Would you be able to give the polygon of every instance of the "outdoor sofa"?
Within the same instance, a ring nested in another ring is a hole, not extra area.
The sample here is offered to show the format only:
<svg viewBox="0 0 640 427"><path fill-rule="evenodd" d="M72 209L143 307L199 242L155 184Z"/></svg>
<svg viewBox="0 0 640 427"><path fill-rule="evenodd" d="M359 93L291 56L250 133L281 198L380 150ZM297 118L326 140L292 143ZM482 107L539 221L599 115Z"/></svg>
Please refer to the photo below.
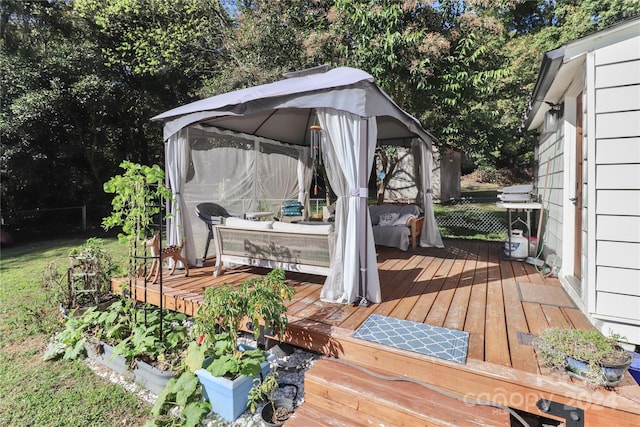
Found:
<svg viewBox="0 0 640 427"><path fill-rule="evenodd" d="M374 240L376 245L379 245L398 248L403 251L407 251L410 245L413 250L415 250L419 241L424 219L424 216L420 207L412 204L383 204L381 205L370 205L369 208L373 229Z"/></svg>
<svg viewBox="0 0 640 427"><path fill-rule="evenodd" d="M270 268L279 268L289 271L328 276L334 241L333 224L320 222L314 223L291 223L279 221L253 221L230 217L225 220L225 225L214 226L216 253L216 263L214 271L214 277L221 274L223 266L240 265L256 266Z"/></svg>

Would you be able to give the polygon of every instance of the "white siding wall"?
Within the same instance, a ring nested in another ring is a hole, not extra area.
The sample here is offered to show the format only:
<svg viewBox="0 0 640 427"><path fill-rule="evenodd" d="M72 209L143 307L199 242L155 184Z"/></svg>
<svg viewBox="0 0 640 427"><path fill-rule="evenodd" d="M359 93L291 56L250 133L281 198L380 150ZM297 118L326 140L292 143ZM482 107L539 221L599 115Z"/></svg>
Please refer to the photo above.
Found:
<svg viewBox="0 0 640 427"><path fill-rule="evenodd" d="M595 232L588 236L594 240L596 256L591 258L596 278L590 285L590 307L601 326L605 325L615 331L627 334L631 331L630 341L640 345L640 36L599 49L594 54L593 80L595 87L592 91L595 95L595 112L592 116L595 121L595 163L590 170L596 174L589 180L594 187L591 194L595 196Z"/></svg>

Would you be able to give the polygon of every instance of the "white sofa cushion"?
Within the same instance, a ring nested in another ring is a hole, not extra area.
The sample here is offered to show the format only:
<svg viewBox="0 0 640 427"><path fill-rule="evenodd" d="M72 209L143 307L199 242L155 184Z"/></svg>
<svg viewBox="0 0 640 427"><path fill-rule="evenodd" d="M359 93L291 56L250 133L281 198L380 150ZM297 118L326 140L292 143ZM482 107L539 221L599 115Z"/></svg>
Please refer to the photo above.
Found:
<svg viewBox="0 0 640 427"><path fill-rule="evenodd" d="M275 221L272 226L273 230L309 234L328 234L333 231L333 224L321 223L320 221L317 225L315 224L308 224L288 223L280 221Z"/></svg>
<svg viewBox="0 0 640 427"><path fill-rule="evenodd" d="M402 225L406 226L409 225L411 220L416 218L418 217L410 213L408 213L399 217L393 224L394 225Z"/></svg>
<svg viewBox="0 0 640 427"><path fill-rule="evenodd" d="M225 219L225 225L229 227L247 229L255 230L259 230L272 229L273 221L256 221L233 217L230 217Z"/></svg>

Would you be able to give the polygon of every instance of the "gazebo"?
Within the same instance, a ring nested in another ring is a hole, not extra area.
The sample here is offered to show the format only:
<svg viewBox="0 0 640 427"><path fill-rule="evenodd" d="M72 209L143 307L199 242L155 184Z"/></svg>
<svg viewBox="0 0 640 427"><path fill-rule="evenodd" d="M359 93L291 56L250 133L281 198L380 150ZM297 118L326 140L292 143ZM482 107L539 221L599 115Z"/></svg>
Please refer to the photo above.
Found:
<svg viewBox="0 0 640 427"><path fill-rule="evenodd" d="M418 203L424 211L425 217L419 246L443 246L434 216L431 191L432 151L433 138L416 119L401 109L376 85L372 76L361 70L346 67L331 69L327 65L285 75L285 80L226 93L181 106L156 116L152 120L164 122L164 134L167 183L174 197L169 209L168 245L185 241L185 254L189 263L197 263L196 249L206 237L205 225L195 215L195 205L204 202L217 202L231 212L272 211L284 200L295 199L308 206L314 164L310 149L312 140L317 141L332 190L336 193L335 241L330 270L322 291L322 300L343 303L381 302L375 247L367 204L368 186L376 145L397 145L411 148L420 162L416 178L419 190Z"/></svg>

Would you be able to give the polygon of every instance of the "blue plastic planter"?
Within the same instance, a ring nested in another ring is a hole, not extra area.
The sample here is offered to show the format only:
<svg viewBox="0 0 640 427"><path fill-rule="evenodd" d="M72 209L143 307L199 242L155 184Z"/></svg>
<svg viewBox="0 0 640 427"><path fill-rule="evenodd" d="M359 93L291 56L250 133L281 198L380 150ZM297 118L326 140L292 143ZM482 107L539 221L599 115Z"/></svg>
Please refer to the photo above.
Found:
<svg viewBox="0 0 640 427"><path fill-rule="evenodd" d="M168 371L160 370L140 360L136 360L136 365L133 370L134 380L135 382L151 392L158 395L163 391L169 381L173 376L173 371Z"/></svg>
<svg viewBox="0 0 640 427"><path fill-rule="evenodd" d="M228 421L235 421L247 408L248 398L249 392L253 386L254 377L258 379L259 375L252 377L242 376L232 381L223 377L219 377L213 376L207 369L202 368L194 372L202 385L204 390L204 397L211 403L212 411ZM263 378L270 372L270 365L269 360L275 359L273 355L267 353L267 361L261 363L262 373ZM205 359L204 367L208 364Z"/></svg>
<svg viewBox="0 0 640 427"><path fill-rule="evenodd" d="M211 403L212 411L228 421L234 421L246 410L249 392L253 385L253 378L244 376L238 378L232 381L222 377L214 377L205 369L200 369L195 371L204 389L205 398Z"/></svg>

